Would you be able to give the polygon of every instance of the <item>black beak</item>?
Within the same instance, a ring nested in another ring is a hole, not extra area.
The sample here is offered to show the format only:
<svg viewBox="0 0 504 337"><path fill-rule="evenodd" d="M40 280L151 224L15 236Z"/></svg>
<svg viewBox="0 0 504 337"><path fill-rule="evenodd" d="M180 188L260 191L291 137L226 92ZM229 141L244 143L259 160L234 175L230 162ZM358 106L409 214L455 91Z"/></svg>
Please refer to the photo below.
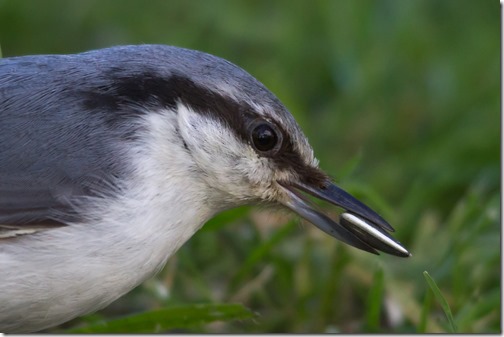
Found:
<svg viewBox="0 0 504 337"><path fill-rule="evenodd" d="M326 181L322 186L317 187L302 183L296 182L279 182L289 197L283 204L328 234L350 245L360 249L374 254L378 254L377 250L390 254L402 257L408 257L412 255L397 241L390 236L386 231L395 231L382 217L358 200L329 181ZM340 217L340 222L338 223L316 209L299 191L307 193L318 198L329 202L346 210Z"/></svg>

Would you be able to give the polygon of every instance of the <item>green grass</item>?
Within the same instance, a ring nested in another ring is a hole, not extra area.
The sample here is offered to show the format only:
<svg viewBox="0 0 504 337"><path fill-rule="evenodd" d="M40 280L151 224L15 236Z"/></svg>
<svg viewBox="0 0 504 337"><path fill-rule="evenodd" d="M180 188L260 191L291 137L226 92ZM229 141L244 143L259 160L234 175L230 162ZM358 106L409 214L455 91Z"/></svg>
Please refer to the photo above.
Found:
<svg viewBox="0 0 504 337"><path fill-rule="evenodd" d="M138 314L115 319L97 322L81 327L66 330L65 333L70 333L74 334L87 333L147 333L168 331L176 329L186 329L190 330L200 326L214 322L218 322L234 320L249 320L253 319L255 315L241 305L237 304L199 304L201 305L177 306L154 310Z"/></svg>
<svg viewBox="0 0 504 337"><path fill-rule="evenodd" d="M438 303L439 303L443 310L449 323L449 329L448 329L450 333L457 333L457 328L455 323L453 317L451 310L447 301L441 292L436 283L428 273L427 270L423 273L427 283L431 289Z"/></svg>
<svg viewBox="0 0 504 337"><path fill-rule="evenodd" d="M125 43L167 43L207 51L236 62L263 82L286 104L308 136L322 167L344 188L381 213L396 229L395 235L414 254L410 259L370 255L345 246L306 223L252 207L231 210L212 220L173 256L160 274L99 313L70 322L52 332L140 313L148 315L164 307L238 303L259 315L252 320L231 321L182 327L183 332L280 332L301 333L340 332L427 333L456 331L460 333L497 333L501 332L500 219L500 10L498 1L377 0L305 1L123 1L119 7L115 1L0 1L0 25L3 56L42 53L67 53ZM427 270L436 284L436 296L422 273ZM453 325L446 320L446 305L451 311Z"/></svg>

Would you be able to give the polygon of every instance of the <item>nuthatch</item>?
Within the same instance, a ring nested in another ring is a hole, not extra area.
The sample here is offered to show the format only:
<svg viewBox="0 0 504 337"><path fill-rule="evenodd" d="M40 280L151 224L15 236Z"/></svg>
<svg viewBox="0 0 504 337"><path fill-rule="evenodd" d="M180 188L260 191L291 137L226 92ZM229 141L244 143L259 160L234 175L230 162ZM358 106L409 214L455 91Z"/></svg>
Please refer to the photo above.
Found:
<svg viewBox="0 0 504 337"><path fill-rule="evenodd" d="M0 332L30 332L50 327L104 307L159 271L170 256L216 213L241 205L257 203L286 206L330 235L352 246L373 253L377 250L404 257L410 253L388 234L393 228L375 212L335 185L319 167L309 143L292 116L276 97L248 73L227 61L202 52L160 45L140 45L115 47L71 55L51 55L5 58L0 60ZM307 199L306 194L325 200L345 210L338 223L313 207Z"/></svg>

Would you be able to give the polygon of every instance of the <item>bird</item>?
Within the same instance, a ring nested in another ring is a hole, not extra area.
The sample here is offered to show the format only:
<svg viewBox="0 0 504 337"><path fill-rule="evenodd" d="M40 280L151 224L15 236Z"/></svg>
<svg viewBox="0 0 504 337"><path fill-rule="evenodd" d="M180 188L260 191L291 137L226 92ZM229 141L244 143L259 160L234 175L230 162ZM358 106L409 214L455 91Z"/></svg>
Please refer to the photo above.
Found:
<svg viewBox="0 0 504 337"><path fill-rule="evenodd" d="M158 44L116 46L73 54L32 55L9 57L0 60L0 275L0 332L31 332L43 330L105 307L160 271L168 259L210 219L220 212L243 205L260 204L289 209L330 235L356 248L376 254L380 251L401 257L412 255L388 233L394 230L380 215L335 184L330 176L322 170L307 139L291 114L275 95L249 73L225 59L200 51ZM343 210L338 219L331 218L313 204L309 196L331 203Z"/></svg>

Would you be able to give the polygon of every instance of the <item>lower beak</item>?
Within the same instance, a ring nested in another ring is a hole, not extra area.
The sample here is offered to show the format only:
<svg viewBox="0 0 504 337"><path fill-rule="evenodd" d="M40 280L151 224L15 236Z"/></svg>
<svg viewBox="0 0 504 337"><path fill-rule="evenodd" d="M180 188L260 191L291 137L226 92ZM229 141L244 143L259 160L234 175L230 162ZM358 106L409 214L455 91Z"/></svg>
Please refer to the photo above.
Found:
<svg viewBox="0 0 504 337"><path fill-rule="evenodd" d="M283 204L328 234L350 245L365 251L376 254L380 251L390 254L402 257L408 257L412 255L397 241L386 232L394 230L382 217L358 200L329 181L326 181L324 185L319 187L297 182L293 183L279 182L280 186L282 186L288 197ZM316 209L300 192L304 192L318 198L329 202L346 210L340 217L339 223L333 220L326 215Z"/></svg>

